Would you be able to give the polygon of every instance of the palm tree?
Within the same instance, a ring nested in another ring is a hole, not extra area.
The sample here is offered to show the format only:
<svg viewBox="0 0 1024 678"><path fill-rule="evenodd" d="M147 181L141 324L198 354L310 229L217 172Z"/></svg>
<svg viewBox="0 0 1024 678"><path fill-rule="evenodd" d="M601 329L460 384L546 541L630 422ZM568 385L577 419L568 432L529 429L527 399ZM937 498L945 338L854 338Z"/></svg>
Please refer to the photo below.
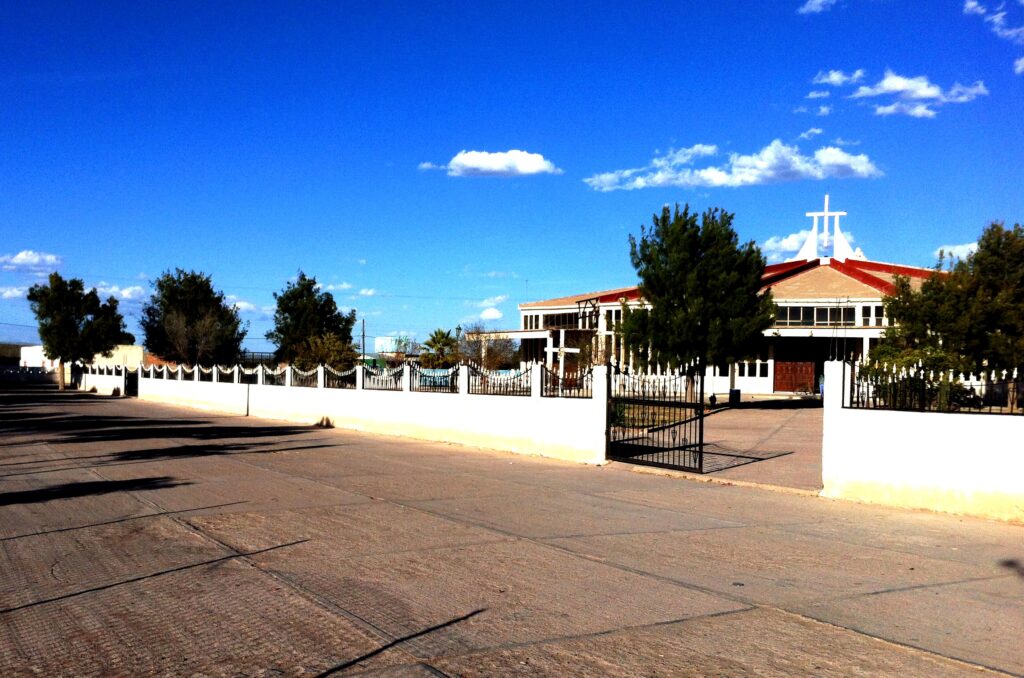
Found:
<svg viewBox="0 0 1024 678"><path fill-rule="evenodd" d="M450 367L458 362L459 357L458 344L451 331L438 328L432 332L429 338L422 345L431 352L421 357L421 363L427 367L442 368Z"/></svg>

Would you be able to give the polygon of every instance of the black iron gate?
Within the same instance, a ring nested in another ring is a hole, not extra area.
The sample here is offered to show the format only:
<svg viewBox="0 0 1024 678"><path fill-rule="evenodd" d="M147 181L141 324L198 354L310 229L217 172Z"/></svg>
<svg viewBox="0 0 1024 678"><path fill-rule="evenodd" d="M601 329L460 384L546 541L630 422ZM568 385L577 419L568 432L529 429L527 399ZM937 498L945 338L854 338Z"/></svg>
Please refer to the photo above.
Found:
<svg viewBox="0 0 1024 678"><path fill-rule="evenodd" d="M702 379L684 376L615 374L610 368L609 404L608 457L614 460L700 473L704 472L704 415Z"/></svg>

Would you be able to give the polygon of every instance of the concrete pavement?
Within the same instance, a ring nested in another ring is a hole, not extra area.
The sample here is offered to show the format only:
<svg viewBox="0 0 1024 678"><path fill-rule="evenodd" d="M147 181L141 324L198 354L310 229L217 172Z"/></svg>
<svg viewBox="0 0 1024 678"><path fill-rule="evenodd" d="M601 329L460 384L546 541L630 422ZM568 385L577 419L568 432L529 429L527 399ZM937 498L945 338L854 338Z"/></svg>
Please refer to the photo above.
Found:
<svg viewBox="0 0 1024 678"><path fill-rule="evenodd" d="M997 671L1024 674L1024 527L631 472L624 464L596 468L446 445L201 413L143 403L38 390L0 392L0 675L580 675L980 675Z"/></svg>

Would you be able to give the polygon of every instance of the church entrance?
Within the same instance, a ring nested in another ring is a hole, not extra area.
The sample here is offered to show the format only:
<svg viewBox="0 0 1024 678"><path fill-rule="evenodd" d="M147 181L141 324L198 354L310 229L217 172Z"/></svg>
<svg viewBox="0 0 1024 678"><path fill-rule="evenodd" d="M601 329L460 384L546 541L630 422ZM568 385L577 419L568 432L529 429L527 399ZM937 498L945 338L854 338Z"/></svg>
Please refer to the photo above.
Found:
<svg viewBox="0 0 1024 678"><path fill-rule="evenodd" d="M775 365L773 391L784 393L807 393L818 394L820 381L823 377L825 362L829 360L839 360L848 355L860 356L862 345L862 339L849 339L842 337L812 337L778 337L774 339L774 353Z"/></svg>
<svg viewBox="0 0 1024 678"><path fill-rule="evenodd" d="M807 361L782 361L776 360L773 390L776 392L815 393L817 381L815 371L815 363Z"/></svg>

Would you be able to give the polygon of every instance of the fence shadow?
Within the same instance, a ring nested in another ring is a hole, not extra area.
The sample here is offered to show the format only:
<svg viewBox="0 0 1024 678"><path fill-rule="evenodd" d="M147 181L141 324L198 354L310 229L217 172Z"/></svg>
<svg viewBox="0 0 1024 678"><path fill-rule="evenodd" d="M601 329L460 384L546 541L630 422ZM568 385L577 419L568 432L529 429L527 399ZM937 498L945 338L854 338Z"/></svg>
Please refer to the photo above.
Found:
<svg viewBox="0 0 1024 678"><path fill-rule="evenodd" d="M110 480L67 483L30 490L11 492L0 494L0 506L4 506L37 503L63 499L100 495L124 491L141 491L162 489L191 484L190 482L180 481L168 476L162 476L127 480Z"/></svg>

